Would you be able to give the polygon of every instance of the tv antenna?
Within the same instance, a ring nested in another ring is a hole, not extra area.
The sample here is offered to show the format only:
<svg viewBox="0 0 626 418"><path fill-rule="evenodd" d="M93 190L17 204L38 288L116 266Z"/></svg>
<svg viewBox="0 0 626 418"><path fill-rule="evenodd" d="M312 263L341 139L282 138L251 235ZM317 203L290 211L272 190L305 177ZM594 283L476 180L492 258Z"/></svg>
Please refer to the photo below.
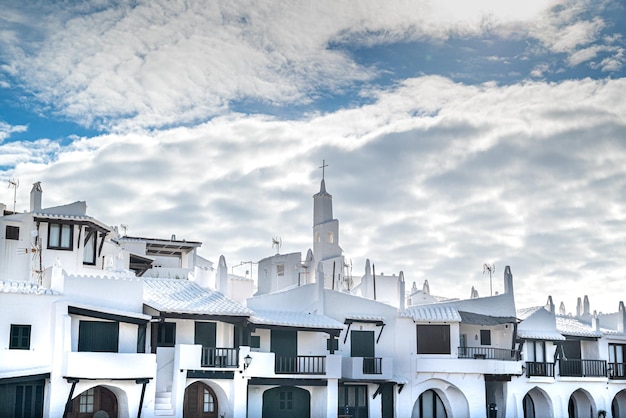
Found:
<svg viewBox="0 0 626 418"><path fill-rule="evenodd" d="M17 189L19 186L19 180L17 179L12 179L8 180L8 188L13 188L14 190L14 198L13 213L15 213L16 207L16 195Z"/></svg>
<svg viewBox="0 0 626 418"><path fill-rule="evenodd" d="M282 248L282 239L279 237L273 237L272 240L272 248L276 248L277 252L277 255L280 251L281 246Z"/></svg>
<svg viewBox="0 0 626 418"><path fill-rule="evenodd" d="M492 283L492 276L495 272L495 264L489 264L485 263L483 266L483 274L488 273L490 278L490 295L493 296Z"/></svg>

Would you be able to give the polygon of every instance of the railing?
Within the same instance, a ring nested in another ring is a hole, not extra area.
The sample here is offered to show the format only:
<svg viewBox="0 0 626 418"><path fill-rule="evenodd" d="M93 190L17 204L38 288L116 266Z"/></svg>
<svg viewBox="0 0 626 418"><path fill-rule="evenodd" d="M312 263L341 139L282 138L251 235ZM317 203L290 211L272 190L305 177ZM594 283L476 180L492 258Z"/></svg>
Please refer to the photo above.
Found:
<svg viewBox="0 0 626 418"><path fill-rule="evenodd" d="M537 376L550 377L554 377L554 363L540 362L525 362L526 372L527 377Z"/></svg>
<svg viewBox="0 0 626 418"><path fill-rule="evenodd" d="M325 374L325 366L326 356L275 356L275 374Z"/></svg>
<svg viewBox="0 0 626 418"><path fill-rule="evenodd" d="M201 367L213 367L238 368L238 348L224 348L202 347Z"/></svg>
<svg viewBox="0 0 626 418"><path fill-rule="evenodd" d="M579 359L569 360L559 359L559 375L567 377L607 377L607 362L604 360L581 360Z"/></svg>
<svg viewBox="0 0 626 418"><path fill-rule="evenodd" d="M608 365L609 377L612 379L618 380L622 380L626 379L626 363L609 363Z"/></svg>
<svg viewBox="0 0 626 418"><path fill-rule="evenodd" d="M511 349L504 349L488 347L458 347L458 358L490 359L515 361L519 360L519 354L517 350Z"/></svg>
<svg viewBox="0 0 626 418"><path fill-rule="evenodd" d="M374 358L369 358L365 357L367 358L363 358L363 374L382 374L382 358L372 357Z"/></svg>

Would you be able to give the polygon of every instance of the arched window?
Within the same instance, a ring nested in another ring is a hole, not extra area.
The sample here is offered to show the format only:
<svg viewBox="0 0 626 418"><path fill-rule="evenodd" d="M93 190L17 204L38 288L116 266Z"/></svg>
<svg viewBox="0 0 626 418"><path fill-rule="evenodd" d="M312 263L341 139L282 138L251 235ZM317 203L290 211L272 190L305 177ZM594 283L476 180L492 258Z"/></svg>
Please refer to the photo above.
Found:
<svg viewBox="0 0 626 418"><path fill-rule="evenodd" d="M442 401L435 391L431 390L427 390L420 395L418 399L418 418L428 417L433 418L447 418L447 413L444 406Z"/></svg>
<svg viewBox="0 0 626 418"><path fill-rule="evenodd" d="M333 232L328 232L327 237L327 239L328 243L334 243L334 236Z"/></svg>
<svg viewBox="0 0 626 418"><path fill-rule="evenodd" d="M524 398L523 399L523 408L524 418L535 418L535 410L534 403L530 394L526 394Z"/></svg>

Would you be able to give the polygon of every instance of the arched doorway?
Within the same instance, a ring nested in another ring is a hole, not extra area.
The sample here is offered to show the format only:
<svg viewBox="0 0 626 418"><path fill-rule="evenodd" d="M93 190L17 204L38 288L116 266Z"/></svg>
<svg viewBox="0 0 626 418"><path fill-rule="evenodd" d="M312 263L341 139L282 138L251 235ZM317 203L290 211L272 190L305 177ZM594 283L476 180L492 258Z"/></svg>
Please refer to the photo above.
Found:
<svg viewBox="0 0 626 418"><path fill-rule="evenodd" d="M186 388L184 397L183 418L218 418L218 402L217 397L212 389L207 385L201 382L195 382Z"/></svg>
<svg viewBox="0 0 626 418"><path fill-rule="evenodd" d="M118 403L115 394L108 389L102 386L96 386L83 392L73 399L67 418L89 418L93 417L98 413L98 417L118 418Z"/></svg>
<svg viewBox="0 0 626 418"><path fill-rule="evenodd" d="M523 399L523 408L524 418L536 418L538 417L553 418L553 409L550 400L544 391L536 387L526 393Z"/></svg>
<svg viewBox="0 0 626 418"><path fill-rule="evenodd" d="M288 418L292 417L305 418L310 418L310 393L306 390L297 387L289 386L280 386L263 392L263 399L262 418Z"/></svg>
<svg viewBox="0 0 626 418"><path fill-rule="evenodd" d="M435 390L429 389L420 394L418 399L414 406L412 417L415 418L447 418L448 416L444 403Z"/></svg>
<svg viewBox="0 0 626 418"><path fill-rule="evenodd" d="M611 407L612 417L617 417L626 416L626 390L622 390L615 395L612 401Z"/></svg>
<svg viewBox="0 0 626 418"><path fill-rule="evenodd" d="M580 418L595 417L595 405L591 397L588 392L582 389L577 389L570 397L568 403L568 418Z"/></svg>

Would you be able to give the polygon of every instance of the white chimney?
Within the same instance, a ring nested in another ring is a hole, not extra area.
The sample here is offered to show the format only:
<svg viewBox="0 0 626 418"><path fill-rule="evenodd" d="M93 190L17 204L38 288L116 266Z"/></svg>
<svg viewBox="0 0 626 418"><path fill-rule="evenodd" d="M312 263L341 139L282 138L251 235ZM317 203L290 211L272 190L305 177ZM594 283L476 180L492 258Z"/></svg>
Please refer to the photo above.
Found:
<svg viewBox="0 0 626 418"><path fill-rule="evenodd" d="M40 211L42 207L42 193L41 182L37 182L33 184L33 187L30 193L30 212Z"/></svg>

